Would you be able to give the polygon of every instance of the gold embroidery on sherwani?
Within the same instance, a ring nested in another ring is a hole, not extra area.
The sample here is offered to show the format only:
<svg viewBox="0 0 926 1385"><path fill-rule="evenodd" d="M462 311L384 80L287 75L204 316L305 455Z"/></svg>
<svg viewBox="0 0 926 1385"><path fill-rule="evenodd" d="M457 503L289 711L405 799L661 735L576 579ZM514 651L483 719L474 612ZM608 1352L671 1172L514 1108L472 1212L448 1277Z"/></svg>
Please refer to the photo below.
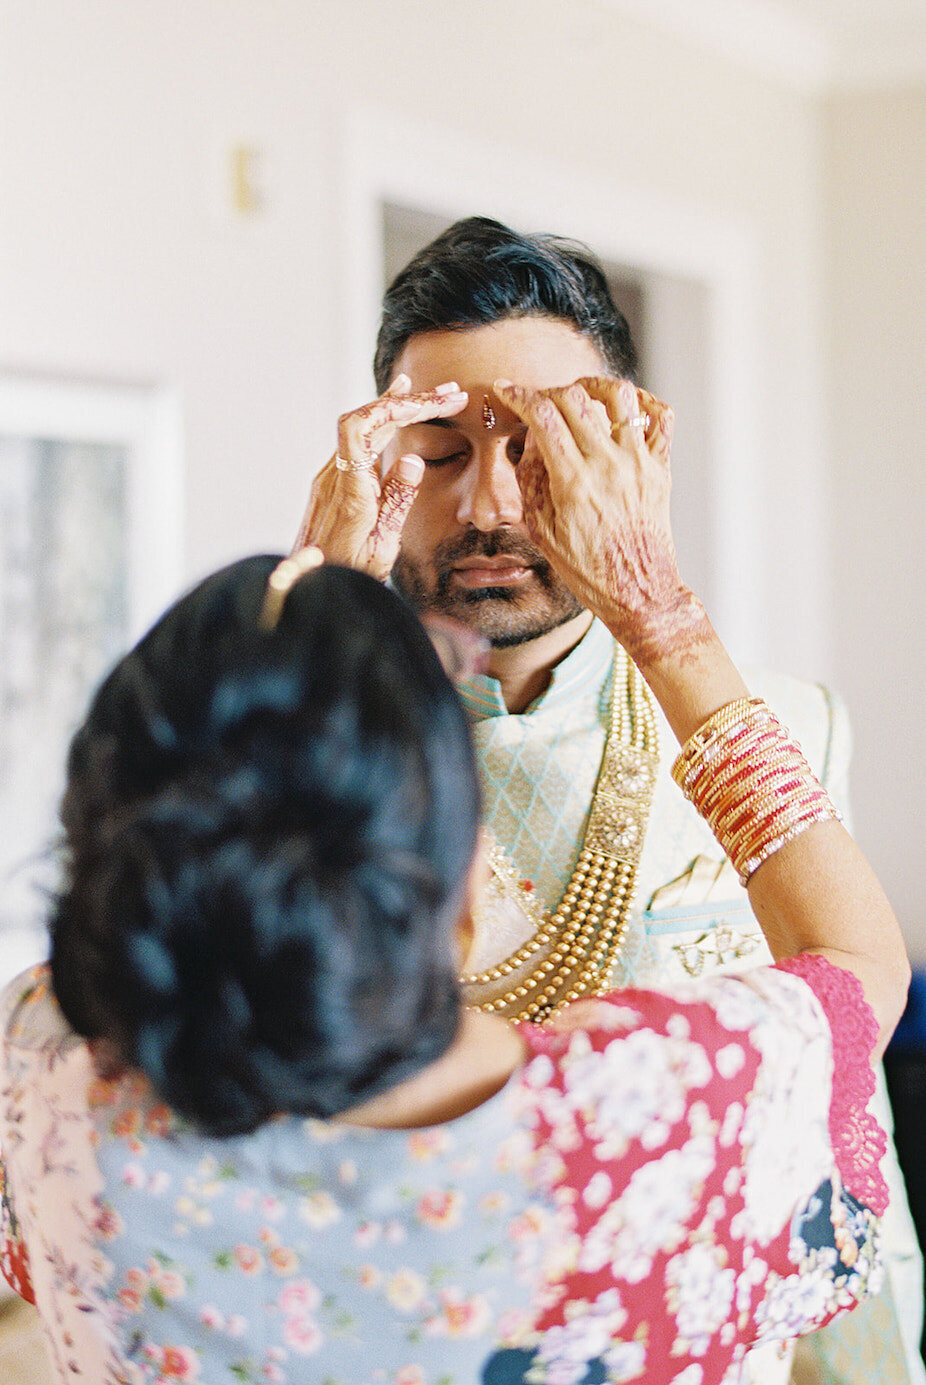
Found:
<svg viewBox="0 0 926 1385"><path fill-rule="evenodd" d="M496 965L462 977L469 1004L513 1018L541 1022L567 1003L581 997L601 994L610 989L612 972L626 932L656 777L658 750L654 705L643 679L620 645L615 645L608 731L581 852L556 910L543 912L531 889L496 840L489 850L491 873L476 928L515 907L525 916L531 929L525 942Z"/></svg>

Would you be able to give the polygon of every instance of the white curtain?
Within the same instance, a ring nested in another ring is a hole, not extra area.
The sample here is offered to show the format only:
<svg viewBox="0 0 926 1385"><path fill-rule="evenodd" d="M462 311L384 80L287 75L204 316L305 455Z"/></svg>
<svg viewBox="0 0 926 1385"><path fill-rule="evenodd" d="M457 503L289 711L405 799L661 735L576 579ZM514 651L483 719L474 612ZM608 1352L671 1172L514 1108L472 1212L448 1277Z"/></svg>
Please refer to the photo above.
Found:
<svg viewBox="0 0 926 1385"><path fill-rule="evenodd" d="M69 738L86 710L92 690L125 646L127 634L126 569L127 450L120 446L0 435L0 910L0 984L45 953L46 892L56 883L55 843L57 815Z"/></svg>

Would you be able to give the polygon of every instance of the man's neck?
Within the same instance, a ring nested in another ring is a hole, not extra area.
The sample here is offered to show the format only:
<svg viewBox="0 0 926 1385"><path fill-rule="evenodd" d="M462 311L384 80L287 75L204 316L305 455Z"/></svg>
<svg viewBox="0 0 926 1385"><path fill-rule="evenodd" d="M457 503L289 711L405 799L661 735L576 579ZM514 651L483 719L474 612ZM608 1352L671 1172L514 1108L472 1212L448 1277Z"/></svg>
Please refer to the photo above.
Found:
<svg viewBox="0 0 926 1385"><path fill-rule="evenodd" d="M584 612L575 618L535 639L516 645L492 650L487 670L488 674L500 682L502 697L508 712L514 714L521 713L548 688L553 668L573 650L590 628L592 617L590 613Z"/></svg>

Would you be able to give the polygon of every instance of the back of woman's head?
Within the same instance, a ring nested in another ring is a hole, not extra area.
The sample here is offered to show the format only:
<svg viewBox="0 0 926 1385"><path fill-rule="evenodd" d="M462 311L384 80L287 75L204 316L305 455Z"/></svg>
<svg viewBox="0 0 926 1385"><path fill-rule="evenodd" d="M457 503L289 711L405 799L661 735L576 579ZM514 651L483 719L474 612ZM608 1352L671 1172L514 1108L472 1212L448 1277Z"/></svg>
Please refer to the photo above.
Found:
<svg viewBox="0 0 926 1385"><path fill-rule="evenodd" d="M105 1041L121 1061L144 1070L163 1099L210 1133L251 1130L278 1110L329 1117L394 1084L441 1055L456 1033L459 1009L452 937L476 835L479 794L463 710L422 627L395 595L362 574L330 566L308 573L291 590L274 630L262 630L258 616L274 557L245 559L208 579L174 606L105 680L72 744L63 808L67 877L52 918L52 970L58 1001L77 1032Z"/></svg>

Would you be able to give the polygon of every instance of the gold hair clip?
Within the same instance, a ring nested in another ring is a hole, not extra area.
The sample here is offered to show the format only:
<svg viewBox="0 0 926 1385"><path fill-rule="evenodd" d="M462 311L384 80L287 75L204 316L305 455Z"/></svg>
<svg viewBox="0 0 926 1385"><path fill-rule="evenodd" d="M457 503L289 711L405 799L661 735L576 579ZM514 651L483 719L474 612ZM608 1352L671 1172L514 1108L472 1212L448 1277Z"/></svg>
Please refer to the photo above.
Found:
<svg viewBox="0 0 926 1385"><path fill-rule="evenodd" d="M312 544L299 550L279 563L270 574L260 614L259 621L264 630L273 631L278 622L287 597L294 584L306 573L322 565L325 560L321 549Z"/></svg>

